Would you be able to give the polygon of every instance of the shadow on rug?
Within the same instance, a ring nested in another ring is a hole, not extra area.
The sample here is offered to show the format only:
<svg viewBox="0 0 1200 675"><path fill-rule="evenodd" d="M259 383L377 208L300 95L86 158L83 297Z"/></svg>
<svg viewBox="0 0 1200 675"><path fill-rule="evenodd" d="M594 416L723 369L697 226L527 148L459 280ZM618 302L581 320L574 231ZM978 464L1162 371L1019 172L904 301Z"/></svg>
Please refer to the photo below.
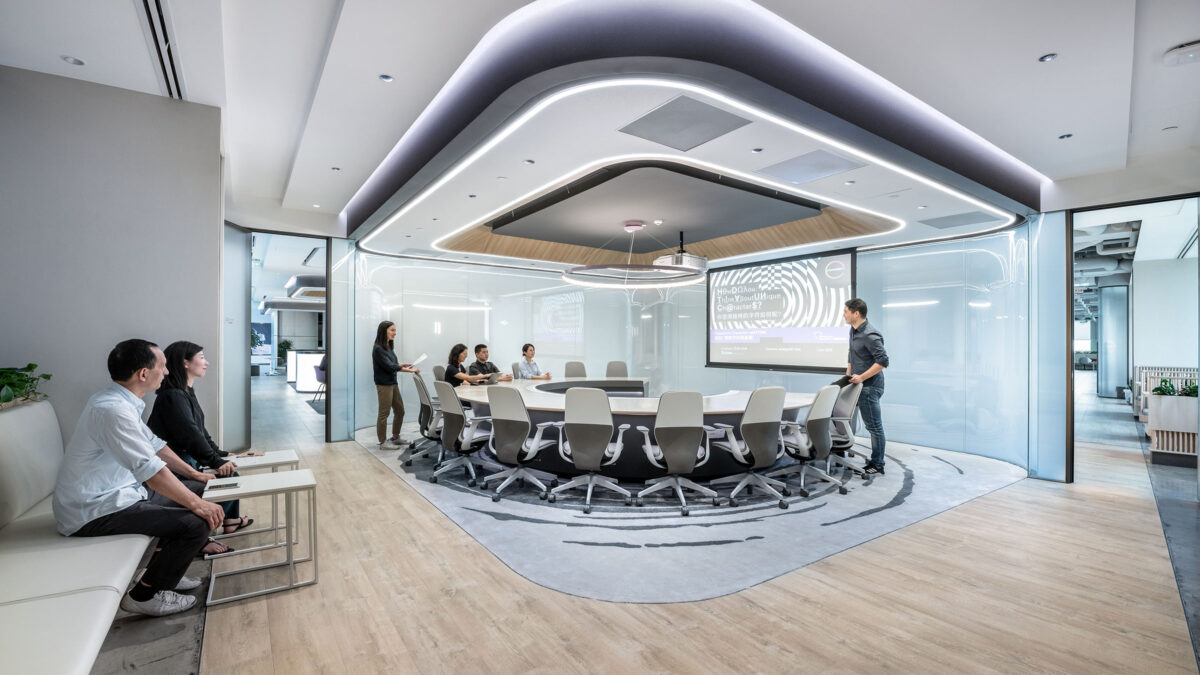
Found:
<svg viewBox="0 0 1200 675"><path fill-rule="evenodd" d="M888 473L871 481L851 480L848 494L841 496L831 484L808 480L809 498L800 498L797 475L788 481L794 493L787 509L778 509L775 499L757 492L739 500L739 507L715 506L697 498L688 517L681 516L677 502L664 498L647 499L646 507L627 507L617 498L596 492L592 514L583 515L581 493L566 492L553 504L538 499L535 489L512 485L497 503L456 471L442 476L437 484L427 482L434 463L426 458L404 467L402 447L379 449L373 439L373 428L356 433L357 442L517 573L540 585L569 594L605 601L651 603L696 601L734 593L911 524L1025 478L1025 470L1002 461L953 452L890 443Z"/></svg>

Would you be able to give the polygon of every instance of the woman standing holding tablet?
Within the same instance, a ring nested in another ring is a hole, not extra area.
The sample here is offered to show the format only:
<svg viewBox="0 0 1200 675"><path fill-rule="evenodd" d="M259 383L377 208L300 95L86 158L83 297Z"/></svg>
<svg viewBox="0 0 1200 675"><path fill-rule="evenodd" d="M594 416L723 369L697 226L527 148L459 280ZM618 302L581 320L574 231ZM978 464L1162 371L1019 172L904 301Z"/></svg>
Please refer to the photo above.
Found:
<svg viewBox="0 0 1200 675"><path fill-rule="evenodd" d="M372 352L373 378L377 390L378 412L376 427L378 440L381 447L387 442L397 444L400 440L400 430L403 422L404 408L397 380L397 372L419 373L419 369L413 368L411 363L400 364L394 350L394 338L397 331L394 323L390 321L382 321L378 326ZM391 438L386 438L388 412L394 412Z"/></svg>

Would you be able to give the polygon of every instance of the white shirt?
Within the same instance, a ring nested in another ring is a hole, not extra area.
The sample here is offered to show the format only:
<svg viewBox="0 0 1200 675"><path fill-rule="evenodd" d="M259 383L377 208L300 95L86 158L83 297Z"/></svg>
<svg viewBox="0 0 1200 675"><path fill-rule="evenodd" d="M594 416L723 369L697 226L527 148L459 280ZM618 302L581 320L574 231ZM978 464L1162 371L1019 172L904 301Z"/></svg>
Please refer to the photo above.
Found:
<svg viewBox="0 0 1200 675"><path fill-rule="evenodd" d="M518 363L519 379L531 379L535 376L539 376L542 374L540 368L536 362L530 362L523 358Z"/></svg>
<svg viewBox="0 0 1200 675"><path fill-rule="evenodd" d="M60 534L71 535L96 518L120 511L148 497L147 490L141 485L167 465L155 454L167 444L154 435L140 418L146 403L123 386L113 383L106 389L92 396L80 417L73 435L66 448L53 496L53 509Z"/></svg>

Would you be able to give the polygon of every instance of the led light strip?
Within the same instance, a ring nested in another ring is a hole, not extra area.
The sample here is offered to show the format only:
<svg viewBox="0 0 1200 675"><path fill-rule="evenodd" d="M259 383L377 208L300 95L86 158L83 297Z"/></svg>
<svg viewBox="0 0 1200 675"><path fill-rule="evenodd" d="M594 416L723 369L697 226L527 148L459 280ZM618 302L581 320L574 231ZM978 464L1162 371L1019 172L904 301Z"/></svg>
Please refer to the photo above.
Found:
<svg viewBox="0 0 1200 675"><path fill-rule="evenodd" d="M499 131L401 207L359 242L359 247L369 252L385 255L389 253L367 246L372 240L550 106L569 97L605 88L642 86L666 88L703 96L763 121L769 122L911 179L1005 219L1006 223L986 231L1004 228L1016 221L1017 217L982 201L843 142L779 116L760 109L718 92L692 83L660 78L611 78L565 88L544 97ZM824 245L894 233L907 225L906 221L822 195L798 189L793 186L768 180L733 169L680 156L658 154L614 156L597 161L547 184L493 211L488 215L456 229L434 241L432 245L437 251L452 252L439 245L450 238L553 188L563 185L601 166L622 161L645 159L667 159L741 178L749 182L893 221L899 226L886 232L847 237L771 250L777 252L819 244ZM759 255L768 251L760 251L721 259L730 260L749 255ZM512 256L476 253L474 255L511 259Z"/></svg>

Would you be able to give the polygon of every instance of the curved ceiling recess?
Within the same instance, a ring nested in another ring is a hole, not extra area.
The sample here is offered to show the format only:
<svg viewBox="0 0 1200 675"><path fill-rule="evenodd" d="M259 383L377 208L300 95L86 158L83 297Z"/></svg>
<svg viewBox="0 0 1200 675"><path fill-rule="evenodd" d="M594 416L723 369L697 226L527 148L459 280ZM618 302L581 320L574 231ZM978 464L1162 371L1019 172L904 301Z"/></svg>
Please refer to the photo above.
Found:
<svg viewBox="0 0 1200 675"><path fill-rule="evenodd" d="M490 31L340 215L349 232L362 228L361 249L383 253L449 251L450 243L508 212L607 166L632 161L670 161L818 203L824 211L860 224L850 238L909 227L913 239L995 229L1035 210L1043 176L770 12L745 0L673 2L646 6L627 0L594 3L572 1L533 4L509 16ZM672 131L669 111L681 107L705 117L711 133L694 145ZM797 245L810 242L779 235L786 245ZM747 252L728 246L725 257ZM561 255L524 255L554 260Z"/></svg>
<svg viewBox="0 0 1200 675"><path fill-rule="evenodd" d="M326 298L326 276L322 274L299 274L291 277L285 285L284 289L288 298Z"/></svg>

